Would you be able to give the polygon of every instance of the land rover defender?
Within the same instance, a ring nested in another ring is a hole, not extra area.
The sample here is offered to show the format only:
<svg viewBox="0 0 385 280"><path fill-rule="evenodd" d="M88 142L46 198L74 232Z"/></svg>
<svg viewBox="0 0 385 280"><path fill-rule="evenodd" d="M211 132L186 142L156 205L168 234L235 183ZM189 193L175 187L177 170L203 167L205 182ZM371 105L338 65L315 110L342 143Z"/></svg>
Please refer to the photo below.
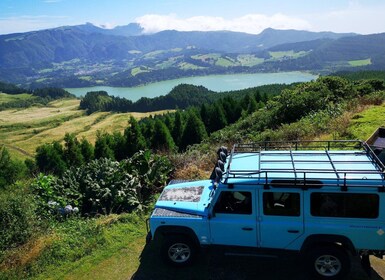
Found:
<svg viewBox="0 0 385 280"><path fill-rule="evenodd" d="M187 265L193 261L201 247L220 246L224 248L239 249L239 254L258 254L259 251L275 253L280 251L297 253L303 256L312 279L341 279L350 272L350 255L360 256L367 261L369 255L383 256L385 249L385 192L384 165L368 145L361 141L318 141L294 142L288 144L267 142L258 144L235 144L230 153L223 147L218 150L218 161L209 180L182 182L166 186L157 201L149 222L148 242L161 241L161 255L167 262L179 266Z"/></svg>

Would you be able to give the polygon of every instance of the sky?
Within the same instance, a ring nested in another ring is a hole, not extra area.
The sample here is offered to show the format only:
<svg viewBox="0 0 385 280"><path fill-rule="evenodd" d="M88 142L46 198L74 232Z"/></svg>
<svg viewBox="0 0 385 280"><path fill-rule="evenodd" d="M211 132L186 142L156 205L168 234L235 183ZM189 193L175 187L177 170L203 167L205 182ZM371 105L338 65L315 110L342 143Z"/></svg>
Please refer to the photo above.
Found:
<svg viewBox="0 0 385 280"><path fill-rule="evenodd" d="M202 31L227 30L258 34L266 28L307 30L313 31L353 32L361 34L368 34L385 32L385 0L242 0L0 0L0 34L16 33L51 28L68 25L76 25L88 22L101 27L110 28L131 23L139 23L147 34L169 29L184 31L198 30Z"/></svg>

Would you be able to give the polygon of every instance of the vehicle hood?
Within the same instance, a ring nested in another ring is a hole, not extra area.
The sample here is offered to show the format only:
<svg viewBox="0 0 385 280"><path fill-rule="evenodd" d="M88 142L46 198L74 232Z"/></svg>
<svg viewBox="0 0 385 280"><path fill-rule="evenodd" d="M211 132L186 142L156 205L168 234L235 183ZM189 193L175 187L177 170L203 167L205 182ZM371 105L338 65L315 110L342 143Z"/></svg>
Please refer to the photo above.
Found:
<svg viewBox="0 0 385 280"><path fill-rule="evenodd" d="M213 184L211 180L205 180L201 181L196 181L174 184L166 186L157 201L155 208L161 208L178 212L183 213L195 215L200 215L204 216L207 212L207 207L210 203L213 192Z"/></svg>

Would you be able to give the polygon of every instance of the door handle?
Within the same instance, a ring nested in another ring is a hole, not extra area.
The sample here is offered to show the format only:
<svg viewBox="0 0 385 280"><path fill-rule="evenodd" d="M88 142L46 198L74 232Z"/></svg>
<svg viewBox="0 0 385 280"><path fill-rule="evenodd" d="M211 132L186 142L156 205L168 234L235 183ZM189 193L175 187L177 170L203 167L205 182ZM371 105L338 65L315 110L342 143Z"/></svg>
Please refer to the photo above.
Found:
<svg viewBox="0 0 385 280"><path fill-rule="evenodd" d="M298 233L301 231L297 230L287 230L288 233Z"/></svg>
<svg viewBox="0 0 385 280"><path fill-rule="evenodd" d="M248 231L252 231L253 229L254 228L247 227L243 227L242 230Z"/></svg>

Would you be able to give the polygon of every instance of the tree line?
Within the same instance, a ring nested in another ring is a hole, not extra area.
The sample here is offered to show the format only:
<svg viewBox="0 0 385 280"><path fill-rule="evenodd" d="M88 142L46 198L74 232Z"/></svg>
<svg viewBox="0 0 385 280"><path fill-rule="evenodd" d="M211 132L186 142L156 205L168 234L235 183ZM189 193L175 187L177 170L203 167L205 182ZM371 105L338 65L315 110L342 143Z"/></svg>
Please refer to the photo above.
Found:
<svg viewBox="0 0 385 280"><path fill-rule="evenodd" d="M186 110L180 110L160 116L144 118L138 122L135 118L131 116L123 133L115 132L111 134L98 132L94 146L85 139L78 140L73 134L66 134L64 138L64 145L58 142L49 143L38 147L36 153L36 163L39 170L46 173L62 174L69 166L80 166L86 162L94 159L107 158L119 161L130 157L139 151L148 149L156 151L184 151L190 145L199 143L215 131L219 130L243 117L252 113L263 106L267 100L257 91L253 94L248 94L238 100L228 96L213 103L205 103L198 107L191 107ZM106 98L108 96L100 95Z"/></svg>
<svg viewBox="0 0 385 280"><path fill-rule="evenodd" d="M65 90L61 88L40 88L33 90L27 90L16 86L16 85L4 83L0 82L0 92L2 92L13 95L25 93L31 94L31 98L15 100L6 102L0 104L0 110L4 110L12 108L27 108L38 104L42 105L46 105L50 102L57 99L75 97L75 96Z"/></svg>
<svg viewBox="0 0 385 280"><path fill-rule="evenodd" d="M274 96L279 94L282 89L290 87L292 85L279 84L269 85L235 91L223 92L220 93L209 90L205 87L186 84L180 84L174 88L166 95L153 98L142 97L138 101L134 102L125 98L110 96L106 91L98 91L88 92L82 99L80 103L80 108L86 110L88 114L98 111L127 112L146 112L171 109L184 109L195 106L198 107L204 104L212 103L224 97L229 96L236 99L243 98L245 95L252 94L257 91L260 92L260 98L266 101L268 96Z"/></svg>

